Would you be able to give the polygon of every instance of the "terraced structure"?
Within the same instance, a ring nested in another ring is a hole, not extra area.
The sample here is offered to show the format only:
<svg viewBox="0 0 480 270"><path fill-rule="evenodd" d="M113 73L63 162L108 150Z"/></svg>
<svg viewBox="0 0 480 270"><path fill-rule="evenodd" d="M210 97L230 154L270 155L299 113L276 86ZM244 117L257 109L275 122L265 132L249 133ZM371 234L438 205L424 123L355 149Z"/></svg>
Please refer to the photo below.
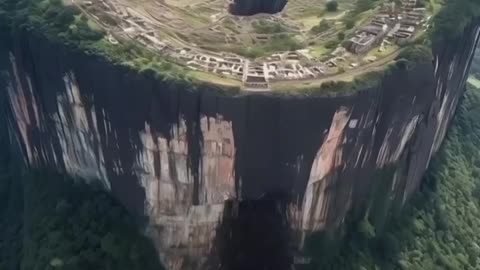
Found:
<svg viewBox="0 0 480 270"><path fill-rule="evenodd" d="M375 1L363 0L358 1L290 0L280 12L274 13L285 5L280 1L270 1L273 9L269 10L267 0L264 5L235 3L224 0L104 0L98 1L70 0L107 32L110 43L115 44L133 41L189 69L191 74L200 79L220 84L240 86L245 90L264 91L296 87L313 87L330 80L351 81L357 76L368 72L382 69L396 57L403 46L413 42L428 29L431 16L436 11L430 4L419 0L405 0L393 2L380 0ZM273 13L260 13L248 16L256 11Z"/></svg>
<svg viewBox="0 0 480 270"><path fill-rule="evenodd" d="M26 169L53 171L104 189L122 204L152 243L162 264L169 270L191 270L392 269L364 259L390 245L393 241L379 242L383 236L390 238L386 225L390 220L403 229L408 228L392 219L428 181L425 172L438 151L464 92L469 70L480 36L480 2L475 0L337 0L327 2L313 0L264 0L209 1L75 0L0 0L0 122L5 126L2 137L15 159ZM31 263L20 265L25 269L50 269L63 264L63 269L148 269L136 243L128 245L109 236L97 242L78 230L87 226L65 217L66 238L80 245L61 246L54 244L59 226L51 226L41 214L37 220L21 214L25 221L24 229L18 230L19 243L35 240L19 253ZM426 220L412 219L415 239L427 230L416 230L417 224L432 224L432 215ZM56 217L67 208L52 202L45 207ZM98 252L100 248L118 259L118 267ZM350 239L361 239L361 245L371 247L368 252L362 252ZM456 255L449 250L438 254L448 263ZM108 206L101 211L118 219L124 219ZM34 211L28 190L25 213ZM423 269L399 262L398 269ZM82 220L96 219L79 210ZM140 263L140 267L131 267L124 259ZM396 263L399 257L390 250L389 255ZM426 269L461 269L440 266ZM128 252L116 252L121 245ZM46 188L59 186L50 181ZM434 250L422 240L420 245ZM408 239L402 232L397 239ZM464 256L457 261L467 264ZM416 263L420 257L411 253Z"/></svg>

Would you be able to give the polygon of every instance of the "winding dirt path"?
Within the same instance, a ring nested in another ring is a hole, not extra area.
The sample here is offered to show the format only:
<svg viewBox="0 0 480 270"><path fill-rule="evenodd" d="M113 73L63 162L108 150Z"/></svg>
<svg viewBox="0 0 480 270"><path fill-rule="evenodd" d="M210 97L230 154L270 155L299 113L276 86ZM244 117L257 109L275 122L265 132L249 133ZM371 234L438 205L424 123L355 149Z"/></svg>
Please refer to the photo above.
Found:
<svg viewBox="0 0 480 270"><path fill-rule="evenodd" d="M376 61L354 68L348 70L343 73L329 76L322 77L317 79L301 80L282 81L274 82L270 84L272 89L279 88L284 88L289 86L296 87L304 87L319 86L323 83L329 81L351 81L356 77L373 71L382 70L386 65L394 60L398 56L401 51L401 49L389 54L381 58Z"/></svg>

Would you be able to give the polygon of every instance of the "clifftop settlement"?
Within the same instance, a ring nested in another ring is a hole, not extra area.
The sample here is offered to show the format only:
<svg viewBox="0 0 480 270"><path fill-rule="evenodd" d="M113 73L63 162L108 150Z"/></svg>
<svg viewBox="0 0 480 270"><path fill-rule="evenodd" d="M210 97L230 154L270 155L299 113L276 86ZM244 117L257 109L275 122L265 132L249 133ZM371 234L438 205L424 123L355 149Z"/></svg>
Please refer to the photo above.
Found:
<svg viewBox="0 0 480 270"><path fill-rule="evenodd" d="M343 0L335 3L335 8L329 11L327 7L329 3L324 0L290 0L283 10L275 14L261 13L250 16L237 16L232 11L233 2L222 0L179 0L142 1L120 0L69 0L109 33L106 37L110 43L116 45L123 42L134 41L159 54L187 68L200 77L215 82L226 80L239 84L244 90L255 91L267 91L286 83L320 82L331 80L352 80L355 76L381 69L397 56L403 45L418 37L428 29L432 11L420 0L383 1L363 0L356 3Z"/></svg>

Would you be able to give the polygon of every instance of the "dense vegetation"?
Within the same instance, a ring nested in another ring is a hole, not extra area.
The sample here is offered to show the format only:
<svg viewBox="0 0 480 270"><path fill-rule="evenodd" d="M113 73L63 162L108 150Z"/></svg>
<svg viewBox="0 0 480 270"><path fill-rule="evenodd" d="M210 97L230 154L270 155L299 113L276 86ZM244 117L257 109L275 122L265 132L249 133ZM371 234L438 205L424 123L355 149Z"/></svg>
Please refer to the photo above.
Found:
<svg viewBox="0 0 480 270"><path fill-rule="evenodd" d="M272 34L276 33L285 32L286 30L283 25L277 22L266 20L260 20L252 23L252 25L256 33L265 34Z"/></svg>
<svg viewBox="0 0 480 270"><path fill-rule="evenodd" d="M472 74L478 78L480 78L480 48L479 50L477 46L477 49L475 53L475 56L472 62L471 71Z"/></svg>
<svg viewBox="0 0 480 270"><path fill-rule="evenodd" d="M398 67L402 67L407 69L411 69L418 64L423 63L428 63L432 61L432 52L430 47L423 44L413 44L410 46L408 46L402 50L396 58L396 63L394 64Z"/></svg>
<svg viewBox="0 0 480 270"><path fill-rule="evenodd" d="M379 222L370 215L355 225L347 226L344 231L345 242L341 243L330 241L328 235L319 235L313 238L309 245L315 260L314 269L357 270L377 269L428 270L445 269L449 270L468 269L479 269L480 265L480 120L480 90L470 90L466 95L459 109L444 145L432 164L420 189L402 211L392 211L386 223Z"/></svg>
<svg viewBox="0 0 480 270"><path fill-rule="evenodd" d="M316 34L324 32L328 30L331 26L328 22L327 20L321 20L318 25L313 26L311 30L312 33Z"/></svg>
<svg viewBox="0 0 480 270"><path fill-rule="evenodd" d="M11 162L11 158L5 150L7 145L5 140L6 138L0 134L0 146L2 150L0 153L0 270L18 270L20 265L23 235L23 220L22 216L23 208L23 195L22 182L13 180L19 175L16 172L15 168Z"/></svg>
<svg viewBox="0 0 480 270"><path fill-rule="evenodd" d="M55 173L37 172L22 175L5 151L8 147L3 140L0 157L0 270L38 270L57 269L80 270L92 269L113 270L155 270L162 269L155 250L147 238L141 234L126 211L104 191Z"/></svg>
<svg viewBox="0 0 480 270"><path fill-rule="evenodd" d="M64 6L63 0L0 0L0 24L2 31L9 30L17 32L23 32L27 31L32 35L38 34L43 37L47 37L51 42L57 42L65 45L71 48L83 50L89 54L96 54L104 57L115 63L120 63L124 65L130 66L142 72L153 71L155 75L172 80L181 81L186 81L184 68L176 64L169 59L159 57L157 53L145 49L130 41L124 41L122 46L116 46L109 43L105 37L106 33L102 28L86 16L75 6Z"/></svg>
<svg viewBox="0 0 480 270"><path fill-rule="evenodd" d="M440 11L434 19L434 24L433 39L437 41L442 40L452 40L458 37L463 31L467 25L471 23L473 19L480 17L480 1L476 0L445 0L445 7L440 10Z"/></svg>
<svg viewBox="0 0 480 270"><path fill-rule="evenodd" d="M113 45L109 43L103 28L83 14L74 6L63 6L69 1L55 0L0 0L0 26L9 25L1 30L28 31L47 37L52 40L84 51L88 54L97 54L113 62L132 67L138 71L154 75L163 80L168 80L187 84L194 87L202 87L196 79L192 79L187 69L175 59L148 50L131 41L122 40L121 45ZM440 8L441 4L436 0L421 0L419 6L428 5L429 9L440 10L433 23L432 36L425 37L421 45L427 49L431 48L430 39L456 38L472 19L480 14L480 2L476 0L444 0L445 4L444 8ZM294 35L285 33L285 27L280 23L264 20L252 25L255 32L269 35L271 38L266 44L258 43L247 47L233 48L229 51L248 57L257 58L266 54L279 51L305 49L305 44L297 39ZM324 45L325 49L333 49L341 44L344 39L352 34L352 29L355 25L363 23L368 14L379 4L379 0L357 0L355 6L343 19L346 31L339 33L337 37L328 40ZM318 25L312 27L311 32L315 34L321 34L333 26L322 20ZM416 62L415 58L410 59L400 58L400 63L410 68ZM334 1L327 1L325 9L333 10L338 3ZM333 83L322 88L331 89Z"/></svg>
<svg viewBox="0 0 480 270"><path fill-rule="evenodd" d="M326 10L329 12L334 12L338 11L338 2L337 2L333 0L326 2Z"/></svg>
<svg viewBox="0 0 480 270"><path fill-rule="evenodd" d="M363 12L370 10L374 7L377 0L357 0L356 4L354 9L348 12L348 13L344 18L343 22L347 30L353 28L360 19Z"/></svg>
<svg viewBox="0 0 480 270"><path fill-rule="evenodd" d="M47 0L43 1L33 0L0 0L0 18L2 23L10 25L15 29L33 29L40 28L44 34L54 38L60 38L66 42L80 42L86 44L100 40L104 36L104 32L99 28L90 23L87 17L81 15L81 11L75 6L70 6L64 7L61 0Z"/></svg>
<svg viewBox="0 0 480 270"><path fill-rule="evenodd" d="M279 33L277 34L272 34L268 43L258 44L248 47L244 47L232 50L238 54L247 57L255 58L263 56L269 53L285 51L290 50L296 50L301 49L306 46L292 35L284 33Z"/></svg>

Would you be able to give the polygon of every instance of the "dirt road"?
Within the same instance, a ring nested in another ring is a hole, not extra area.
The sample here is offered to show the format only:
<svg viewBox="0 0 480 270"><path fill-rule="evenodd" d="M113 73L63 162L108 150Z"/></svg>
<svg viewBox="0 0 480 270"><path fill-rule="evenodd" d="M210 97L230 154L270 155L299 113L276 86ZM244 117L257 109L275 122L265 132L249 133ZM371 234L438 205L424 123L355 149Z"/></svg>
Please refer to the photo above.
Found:
<svg viewBox="0 0 480 270"><path fill-rule="evenodd" d="M299 80L283 81L271 83L271 87L273 90L278 89L282 89L290 87L295 88L301 88L305 87L319 86L323 83L329 81L352 81L356 77L360 75L368 73L373 71L382 70L386 65L394 60L399 54L402 50L398 50L376 61L351 69L345 71L344 73L327 76L316 79L306 80Z"/></svg>

